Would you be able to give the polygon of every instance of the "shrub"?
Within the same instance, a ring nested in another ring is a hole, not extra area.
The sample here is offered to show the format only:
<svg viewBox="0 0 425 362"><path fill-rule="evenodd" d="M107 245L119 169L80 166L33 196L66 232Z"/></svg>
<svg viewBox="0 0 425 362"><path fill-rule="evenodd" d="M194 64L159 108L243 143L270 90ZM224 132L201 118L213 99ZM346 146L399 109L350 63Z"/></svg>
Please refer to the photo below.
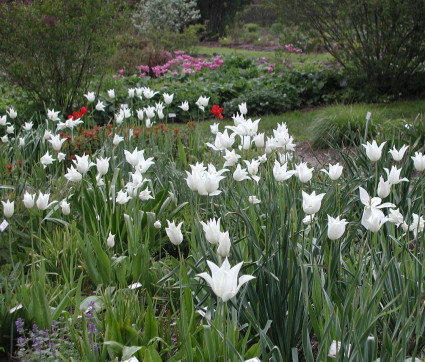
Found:
<svg viewBox="0 0 425 362"><path fill-rule="evenodd" d="M258 32L259 28L258 24L252 23L247 23L249 24L245 24L244 28L246 28L244 29L250 33L254 33Z"/></svg>
<svg viewBox="0 0 425 362"><path fill-rule="evenodd" d="M298 10L309 22L314 29L320 33L326 48L347 70L361 80L362 88L366 83L369 89L380 94L398 94L408 90L410 82L415 79L418 68L425 60L425 45L423 41L425 33L425 2L413 0L399 1L387 0L377 1L373 0L337 1L307 0L294 2Z"/></svg>
<svg viewBox="0 0 425 362"><path fill-rule="evenodd" d="M357 144L359 140L363 140L366 130L369 138L375 138L379 133L390 134L398 128L403 128L404 122L400 119L390 119L397 114L391 113L391 114L382 109L371 108L369 105L356 105L351 107L343 106L337 106L327 109L326 113L322 113L313 121L310 133L313 135L311 141L313 146L322 148L330 146L337 147L347 145ZM366 119L368 111L371 111L371 117L368 123Z"/></svg>
<svg viewBox="0 0 425 362"><path fill-rule="evenodd" d="M63 1L48 0L42 1L0 3L0 69L8 74L8 79L12 84L16 82L25 90L32 99L39 103L60 107L64 110L69 110L75 101L82 98L82 94L86 91L87 86L94 76L102 72L102 66L109 46L108 35L112 33L111 28L115 6L113 2L106 2L99 0L91 0L83 1L73 0Z"/></svg>

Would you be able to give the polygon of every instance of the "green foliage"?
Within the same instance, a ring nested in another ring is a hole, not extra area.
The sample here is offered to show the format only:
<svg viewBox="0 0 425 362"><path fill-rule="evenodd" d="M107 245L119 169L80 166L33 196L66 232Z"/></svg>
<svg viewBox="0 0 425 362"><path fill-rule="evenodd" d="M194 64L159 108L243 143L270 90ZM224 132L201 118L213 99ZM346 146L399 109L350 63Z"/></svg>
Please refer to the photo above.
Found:
<svg viewBox="0 0 425 362"><path fill-rule="evenodd" d="M364 138L367 124L366 117L367 112L371 112L372 115L367 127L368 136L375 137L380 134L393 135L398 138L404 137L406 143L413 145L419 145L423 140L423 127L421 109L423 102L415 101L401 102L391 104L373 105L369 105L361 104L348 106L340 105L332 106L314 113L312 116L309 132L312 144L316 147L340 147L346 145L358 144L359 140Z"/></svg>
<svg viewBox="0 0 425 362"><path fill-rule="evenodd" d="M412 89L410 83L415 80L425 59L425 49L422 41L425 34L425 2L412 0L402 2L389 0L381 1L367 0L345 1L329 1L314 0L310 1L294 1L297 10L322 37L326 48L343 66L359 80L361 89L366 84L371 94L396 94L409 92L414 93L423 89L423 81L416 89Z"/></svg>
<svg viewBox="0 0 425 362"><path fill-rule="evenodd" d="M49 1L13 2L8 4L2 3L0 7L0 69L8 74L8 80L12 83L17 82L27 93L31 99L48 107L53 105L69 112L75 101L81 101L82 96L95 75L102 73L102 68L109 46L109 35L113 34L112 23L115 6L113 2L106 2L98 0L81 1L73 0L62 2L50 0Z"/></svg>
<svg viewBox="0 0 425 362"><path fill-rule="evenodd" d="M331 70L320 70L314 69L302 71L275 68L273 73L269 73L267 64L257 61L235 56L226 56L222 67L213 71L204 69L192 75L183 75L176 77L168 74L159 80L164 84L162 91L175 94L173 111L177 116L178 121L187 121L198 118L200 110L195 105L189 109L190 115L176 106L187 100L191 104L195 104L200 95L210 97L209 105L218 104L224 107L224 115L228 117L238 112L238 105L246 101L249 106L251 115L276 114L306 106L322 104L331 99L338 99L346 93L345 81L341 73ZM138 86L133 81L138 79L133 78L128 80L130 86ZM209 118L208 109L204 115L200 114L202 118Z"/></svg>

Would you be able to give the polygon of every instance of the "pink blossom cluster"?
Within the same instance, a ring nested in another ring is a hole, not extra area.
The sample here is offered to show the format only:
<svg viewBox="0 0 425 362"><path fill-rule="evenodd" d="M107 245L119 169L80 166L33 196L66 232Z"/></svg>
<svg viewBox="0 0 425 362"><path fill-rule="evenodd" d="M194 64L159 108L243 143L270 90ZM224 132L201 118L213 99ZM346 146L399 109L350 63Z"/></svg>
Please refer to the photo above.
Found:
<svg viewBox="0 0 425 362"><path fill-rule="evenodd" d="M286 45L285 46L285 50L289 52L290 53L302 54L304 52L301 49L297 48L295 48L293 44L288 44Z"/></svg>
<svg viewBox="0 0 425 362"><path fill-rule="evenodd" d="M170 60L163 65L158 65L151 68L156 77L160 77L172 69L175 69L181 66L181 74L192 74L201 71L202 68L208 68L212 70L220 67L224 62L219 54L212 62L201 58L194 58L189 55L185 54L184 51L175 51L174 53L176 57ZM150 67L142 64L141 66L136 67L142 77L146 76L149 73ZM177 70L173 70L173 75L176 76L179 74Z"/></svg>

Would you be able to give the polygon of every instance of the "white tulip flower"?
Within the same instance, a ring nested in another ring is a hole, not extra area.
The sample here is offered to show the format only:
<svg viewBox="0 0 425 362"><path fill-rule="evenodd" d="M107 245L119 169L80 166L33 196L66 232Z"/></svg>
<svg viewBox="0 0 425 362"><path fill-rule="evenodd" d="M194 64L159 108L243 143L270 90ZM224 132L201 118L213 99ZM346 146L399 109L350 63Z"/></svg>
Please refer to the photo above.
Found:
<svg viewBox="0 0 425 362"><path fill-rule="evenodd" d="M305 213L309 215L317 213L320 210L321 206L321 202L324 196L325 196L325 192L317 195L315 191L313 191L310 195L303 191L302 192L303 202L302 206Z"/></svg>
<svg viewBox="0 0 425 362"><path fill-rule="evenodd" d="M65 200L67 199L65 199L61 201L59 205L60 205L63 215L69 215L70 213L70 204Z"/></svg>
<svg viewBox="0 0 425 362"><path fill-rule="evenodd" d="M217 254L222 257L228 257L230 252L231 244L231 243L228 230L227 232L220 232L219 242L217 250Z"/></svg>
<svg viewBox="0 0 425 362"><path fill-rule="evenodd" d="M339 215L336 219L327 214L328 218L328 230L327 234L329 239L332 240L336 240L338 239L344 234L347 222L345 219L340 220Z"/></svg>
<svg viewBox="0 0 425 362"><path fill-rule="evenodd" d="M3 207L3 213L5 218L9 218L13 216L14 212L14 201L10 202L9 199L5 202L6 201L2 201Z"/></svg>
<svg viewBox="0 0 425 362"><path fill-rule="evenodd" d="M208 242L214 245L218 244L220 240L220 217L218 220L214 219L210 219L207 223L201 222L203 221L200 222L203 228L204 234L205 232L205 237Z"/></svg>
<svg viewBox="0 0 425 362"><path fill-rule="evenodd" d="M401 161L404 156L405 152L409 147L409 146L404 145L399 149L401 150L397 150L394 145L393 148L389 152L395 161Z"/></svg>
<svg viewBox="0 0 425 362"><path fill-rule="evenodd" d="M35 199L36 195L34 194L30 194L30 193L26 191L23 198L23 202L25 207L29 209L30 208L34 207L35 203Z"/></svg>
<svg viewBox="0 0 425 362"><path fill-rule="evenodd" d="M36 203L36 205L39 210L43 211L50 207L52 205L58 201L53 201L50 203L49 204L50 193L46 194L42 194L40 191Z"/></svg>
<svg viewBox="0 0 425 362"><path fill-rule="evenodd" d="M297 165L294 166L296 167L295 174L302 183L306 183L311 180L312 176L312 171L313 173L314 168L308 168L307 163L301 163Z"/></svg>
<svg viewBox="0 0 425 362"><path fill-rule="evenodd" d="M109 89L111 90L107 90L108 96L109 98L114 99L115 97L115 90L113 89Z"/></svg>
<svg viewBox="0 0 425 362"><path fill-rule="evenodd" d="M114 247L115 243L115 235L110 232L109 233L107 240L107 246L110 248Z"/></svg>
<svg viewBox="0 0 425 362"><path fill-rule="evenodd" d="M43 167L44 168L48 167L46 166L52 164L55 159L50 155L48 151L47 150L46 154L45 154L41 157L40 162L42 163Z"/></svg>
<svg viewBox="0 0 425 362"><path fill-rule="evenodd" d="M411 157L414 162L414 166L417 171L421 172L425 170L425 155L422 154L422 152L415 152L415 156L413 156Z"/></svg>
<svg viewBox="0 0 425 362"><path fill-rule="evenodd" d="M82 179L82 174L76 169L72 166L66 170L69 171L63 176L68 180L72 182L80 182Z"/></svg>
<svg viewBox="0 0 425 362"><path fill-rule="evenodd" d="M183 240L183 235L181 231L182 222L176 226L174 220L171 224L169 220L167 220L168 226L165 230L168 237L169 238L171 243L177 246L181 244Z"/></svg>
<svg viewBox="0 0 425 362"><path fill-rule="evenodd" d="M86 94L84 94L84 96L90 104L91 103L95 100L95 93L93 92L89 92Z"/></svg>
<svg viewBox="0 0 425 362"><path fill-rule="evenodd" d="M110 157L106 157L104 158L100 157L96 159L96 163L97 169L99 174L103 176L104 175L108 172L109 166Z"/></svg>
<svg viewBox="0 0 425 362"><path fill-rule="evenodd" d="M383 177L381 175L378 185L377 193L379 198L383 199L389 195L391 190L391 183L388 181L384 181Z"/></svg>
<svg viewBox="0 0 425 362"><path fill-rule="evenodd" d="M219 268L214 262L206 261L211 271L211 276L207 273L201 273L196 276L203 278L210 286L215 294L224 302L226 302L237 294L242 285L255 278L250 275L243 275L238 279L238 275L243 263L243 261L231 268L227 258Z"/></svg>
<svg viewBox="0 0 425 362"><path fill-rule="evenodd" d="M11 119L15 119L17 117L17 113L15 109L13 108L8 108L10 109L6 111L9 116Z"/></svg>
<svg viewBox="0 0 425 362"><path fill-rule="evenodd" d="M322 169L320 170L328 175L330 179L334 181L339 179L342 174L343 168L343 166L340 166L338 162L337 164L333 165L329 164L329 171L325 169Z"/></svg>
<svg viewBox="0 0 425 362"><path fill-rule="evenodd" d="M47 118L52 121L59 121L60 119L58 115L59 115L60 111L55 111L53 108L52 110L48 109L47 112Z"/></svg>
<svg viewBox="0 0 425 362"><path fill-rule="evenodd" d="M164 93L163 95L164 101L167 105L171 104L173 100L174 94L168 95L170 94Z"/></svg>
<svg viewBox="0 0 425 362"><path fill-rule="evenodd" d="M386 142L381 143L379 147L374 139L372 142L372 144L368 142L366 143L368 144L363 144L361 145L365 148L367 157L368 157L371 162L375 162L379 160L381 157L382 153L382 149L384 146Z"/></svg>
<svg viewBox="0 0 425 362"><path fill-rule="evenodd" d="M181 102L183 103L179 106L177 106L183 110L183 111L187 111L189 110L189 106L188 101L184 101L186 102Z"/></svg>

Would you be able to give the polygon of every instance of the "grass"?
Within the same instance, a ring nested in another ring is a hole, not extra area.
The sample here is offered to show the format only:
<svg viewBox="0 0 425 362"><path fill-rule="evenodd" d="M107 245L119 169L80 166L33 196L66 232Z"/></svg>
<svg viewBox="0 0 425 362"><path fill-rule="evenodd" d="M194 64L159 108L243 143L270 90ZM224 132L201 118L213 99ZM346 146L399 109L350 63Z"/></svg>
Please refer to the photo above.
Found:
<svg viewBox="0 0 425 362"><path fill-rule="evenodd" d="M282 61L281 56L277 52L273 51L268 51L264 50L260 51L254 50L239 49L223 47L212 47L198 46L193 48L193 52L197 54L208 55L210 56L218 54L229 55L235 55L242 56L248 58L260 58L264 57L268 59L272 62ZM295 65L300 64L304 64L323 63L332 62L333 58L330 54L326 53L309 53L298 55L300 54L288 53L283 53L286 59L291 62Z"/></svg>

